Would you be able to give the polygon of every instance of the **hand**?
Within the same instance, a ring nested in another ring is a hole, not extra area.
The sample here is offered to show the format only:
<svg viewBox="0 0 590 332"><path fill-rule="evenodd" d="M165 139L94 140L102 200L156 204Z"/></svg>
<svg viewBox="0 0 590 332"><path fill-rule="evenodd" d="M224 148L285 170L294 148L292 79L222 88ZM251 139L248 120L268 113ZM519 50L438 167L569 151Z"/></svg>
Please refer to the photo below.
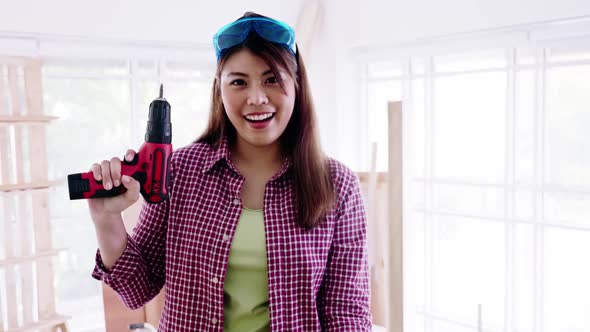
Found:
<svg viewBox="0 0 590 332"><path fill-rule="evenodd" d="M102 182L105 190L109 190L122 184L127 190L125 193L114 197L102 198L87 199L92 218L95 224L105 223L112 219L116 216L120 216L122 212L137 201L139 197L140 187L140 183L133 178L125 175L121 176L121 160L115 156L109 161L104 159L100 164L96 163L92 165L91 170L95 179ZM125 155L125 161L133 161L136 151L129 149Z"/></svg>

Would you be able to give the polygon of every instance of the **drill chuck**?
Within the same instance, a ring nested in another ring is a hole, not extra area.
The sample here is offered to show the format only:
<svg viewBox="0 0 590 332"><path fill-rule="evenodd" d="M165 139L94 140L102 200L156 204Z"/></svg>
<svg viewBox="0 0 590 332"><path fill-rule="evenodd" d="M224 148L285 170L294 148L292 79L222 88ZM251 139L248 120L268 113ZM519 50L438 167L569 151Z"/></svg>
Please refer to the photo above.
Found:
<svg viewBox="0 0 590 332"><path fill-rule="evenodd" d="M170 115L171 107L170 105L163 96L163 84L160 87L160 97L152 101L149 107L149 115L145 137L145 142L164 144L171 144L172 135L171 120Z"/></svg>

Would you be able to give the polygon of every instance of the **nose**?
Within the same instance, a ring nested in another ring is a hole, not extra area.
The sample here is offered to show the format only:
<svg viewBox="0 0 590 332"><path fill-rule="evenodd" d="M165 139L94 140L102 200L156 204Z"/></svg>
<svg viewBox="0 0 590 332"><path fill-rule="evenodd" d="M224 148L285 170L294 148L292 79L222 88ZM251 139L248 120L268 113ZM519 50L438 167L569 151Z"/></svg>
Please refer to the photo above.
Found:
<svg viewBox="0 0 590 332"><path fill-rule="evenodd" d="M264 88L258 85L253 85L255 86L251 86L249 90L247 104L249 105L256 106L266 104L268 103L268 98Z"/></svg>

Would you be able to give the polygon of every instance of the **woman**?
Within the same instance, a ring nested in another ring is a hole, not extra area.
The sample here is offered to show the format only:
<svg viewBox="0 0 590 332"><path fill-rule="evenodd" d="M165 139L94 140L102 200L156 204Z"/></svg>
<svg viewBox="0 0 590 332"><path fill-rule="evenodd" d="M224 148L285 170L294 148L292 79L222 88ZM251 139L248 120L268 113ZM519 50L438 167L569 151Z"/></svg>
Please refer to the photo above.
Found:
<svg viewBox="0 0 590 332"><path fill-rule="evenodd" d="M246 13L242 18L221 28L213 38L218 61L216 76L213 84L211 113L207 130L195 143L174 151L171 163L171 187L169 200L158 205L144 204L138 224L131 235L126 234L120 213L138 199L139 183L132 178L120 175L121 161L116 158L92 166L95 178L102 181L107 189L121 184L129 190L122 196L88 201L99 244L93 276L104 281L118 293L127 306L137 309L149 301L166 285L165 302L158 331L369 331L371 327L366 246L366 220L357 178L347 167L322 154L305 68L296 46L293 30L284 23L252 13ZM135 151L129 150L125 159L132 160Z"/></svg>

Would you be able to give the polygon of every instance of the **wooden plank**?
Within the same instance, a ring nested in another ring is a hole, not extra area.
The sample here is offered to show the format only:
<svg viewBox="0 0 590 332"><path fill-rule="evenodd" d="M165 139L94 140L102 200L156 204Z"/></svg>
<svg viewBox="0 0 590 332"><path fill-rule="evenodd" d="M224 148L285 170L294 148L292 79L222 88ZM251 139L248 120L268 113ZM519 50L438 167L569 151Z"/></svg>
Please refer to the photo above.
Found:
<svg viewBox="0 0 590 332"><path fill-rule="evenodd" d="M30 59L25 57L7 56L0 56L0 63L8 65L20 66L24 66L31 61L30 60Z"/></svg>
<svg viewBox="0 0 590 332"><path fill-rule="evenodd" d="M2 201L4 213L1 223L5 253L6 259L16 256L15 249L15 241L14 222L13 217L16 212L15 210L14 197L6 195L1 195L0 200ZM16 282L16 273L15 268L11 266L5 269L5 282L4 284L6 297L5 301L6 307L6 320L7 328L16 328L18 325L17 305ZM0 142L0 150L2 153L0 156L0 166L2 173L2 181L10 181L10 164L8 158L8 146L10 143L7 130L0 128L0 134L2 138Z"/></svg>
<svg viewBox="0 0 590 332"><path fill-rule="evenodd" d="M51 233L51 229L49 221L49 193L46 191L35 191L30 193L32 194L33 208L32 212L33 214L35 241L37 251L48 251L52 249ZM37 261L38 308L40 318L46 318L55 314L55 302L53 286L53 282L54 278L51 258L45 258Z"/></svg>
<svg viewBox="0 0 590 332"><path fill-rule="evenodd" d="M18 313L20 306L17 295L17 287L19 276L18 269L14 266L6 268L7 307L8 321L8 329L18 327ZM10 108L9 113L13 115L21 115L21 104L18 96L17 69L17 65L9 65L7 74L8 88L8 93L10 104ZM15 157L15 162L14 175L17 182L24 182L24 175L22 162L23 158L21 141L22 133L22 129L19 125L14 128L14 141L11 143L14 148L13 152ZM20 255L16 250L21 237L21 229L18 224L18 219L14 220L11 216L10 219L11 224L9 236L16 242L12 242L10 250L11 254L8 257ZM16 206L14 198L10 198L10 203L12 207L11 215L12 215L17 216ZM9 169L12 166L8 165Z"/></svg>
<svg viewBox="0 0 590 332"><path fill-rule="evenodd" d="M388 179L388 174L385 172L376 172L376 180L378 185L385 184L387 183ZM369 181L369 177L371 174L371 172L355 172L359 179L361 183L368 183Z"/></svg>
<svg viewBox="0 0 590 332"><path fill-rule="evenodd" d="M31 59L24 68L25 87L25 91L27 106L27 115L42 115L43 111L42 106L43 98L42 91L41 68L41 61L38 59Z"/></svg>
<svg viewBox="0 0 590 332"><path fill-rule="evenodd" d="M23 130L22 126L14 126L14 142L13 142L15 158L16 183L25 183L25 174L23 162L23 155L22 144ZM22 111L19 97L18 95L17 78L16 74L17 70L16 66L8 66L8 83L11 111L10 113L14 115L22 115Z"/></svg>
<svg viewBox="0 0 590 332"><path fill-rule="evenodd" d="M0 192L10 192L24 190L31 190L29 191L38 190L46 190L52 187L56 187L65 183L65 179L60 180L52 181L46 181L34 183L14 184L0 185Z"/></svg>
<svg viewBox="0 0 590 332"><path fill-rule="evenodd" d="M40 320L27 326L23 326L15 329L10 329L6 332L33 332L42 329L52 328L52 327L64 325L70 317L69 316L59 315L56 314L52 316L45 319ZM63 332L67 332L67 329L65 330L62 329Z"/></svg>
<svg viewBox="0 0 590 332"><path fill-rule="evenodd" d="M0 64L0 116L8 116L9 113L8 108L8 95L6 86L5 82L4 73L6 70L4 65Z"/></svg>
<svg viewBox="0 0 590 332"><path fill-rule="evenodd" d="M0 260L0 267L14 265L29 262L33 262L42 258L51 257L57 256L60 252L67 250L68 249L62 248L53 249L45 251L41 251L29 256L18 256Z"/></svg>
<svg viewBox="0 0 590 332"><path fill-rule="evenodd" d="M0 194L0 203L3 206L0 218L0 227L1 233L0 239L4 244L4 258L14 256L12 252L14 247L10 230L11 214L12 205L7 201L13 197L8 197ZM10 182L10 170L8 157L9 143L10 145L8 128L0 128L0 184ZM5 66L0 65L0 115L4 115L8 114L6 91L4 80L4 76ZM11 295L4 290L5 297L0 296L0 308L9 308L11 303ZM8 326L15 325L15 322L4 322L4 313L0 311L0 331L4 331L5 324ZM5 269L5 278L4 283L0 285L3 289L6 284L6 277L9 272ZM7 312L7 319L14 315Z"/></svg>
<svg viewBox="0 0 590 332"><path fill-rule="evenodd" d="M27 139L29 147L29 154L31 162L30 168L31 172L31 180L33 183L38 182L48 182L48 168L49 170L46 143L46 127L41 125L33 125L28 128L30 128ZM47 222L49 222L49 218L47 218Z"/></svg>
<svg viewBox="0 0 590 332"><path fill-rule="evenodd" d="M18 306L17 295L17 288L16 267L12 266L5 269L5 279L7 310L7 329L15 328L19 326L18 321L18 314L17 310Z"/></svg>
<svg viewBox="0 0 590 332"><path fill-rule="evenodd" d="M18 87L17 66L13 65L8 65L8 92L11 108L9 114L16 115L23 115L21 99L19 98Z"/></svg>
<svg viewBox="0 0 590 332"><path fill-rule="evenodd" d="M377 166L377 152L378 148L377 143L373 143L371 150L371 167L368 178L367 200L366 204L367 208L369 257L371 278L371 310L373 319L373 323L383 326L386 324L385 286L383 278L384 260L383 256L384 254L380 236L383 232L384 225L381 220L378 211L378 186L377 181L378 175L376 170Z"/></svg>
<svg viewBox="0 0 590 332"><path fill-rule="evenodd" d="M22 319L22 324L25 325L31 324L34 320L34 310L33 306L34 296L34 289L33 266L33 262L26 262L20 265L19 274L21 289ZM18 209L17 224L19 228L20 238L19 237L20 247L20 256L29 256L33 254L32 239L32 221L29 212L31 208L26 192L22 192L17 196L18 200Z"/></svg>
<svg viewBox="0 0 590 332"><path fill-rule="evenodd" d="M390 180L388 184L389 208L390 227L389 232L389 269L388 273L389 279L389 298L388 331L395 332L403 332L403 239L402 182L403 184L402 163L402 102L389 102L388 122L389 144L389 172Z"/></svg>
<svg viewBox="0 0 590 332"><path fill-rule="evenodd" d="M24 162L24 158L23 143L24 133L26 129L22 127L24 126L18 125L14 127L14 137L13 146L14 150L13 150L15 157L15 162L16 184L24 184L26 180L25 179L28 172L25 168Z"/></svg>
<svg viewBox="0 0 590 332"><path fill-rule="evenodd" d="M55 120L59 118L55 116L39 115L23 115L17 116L7 115L3 115L2 116L0 112L0 125L24 124L34 124L38 123L43 124L50 124L48 123Z"/></svg>

